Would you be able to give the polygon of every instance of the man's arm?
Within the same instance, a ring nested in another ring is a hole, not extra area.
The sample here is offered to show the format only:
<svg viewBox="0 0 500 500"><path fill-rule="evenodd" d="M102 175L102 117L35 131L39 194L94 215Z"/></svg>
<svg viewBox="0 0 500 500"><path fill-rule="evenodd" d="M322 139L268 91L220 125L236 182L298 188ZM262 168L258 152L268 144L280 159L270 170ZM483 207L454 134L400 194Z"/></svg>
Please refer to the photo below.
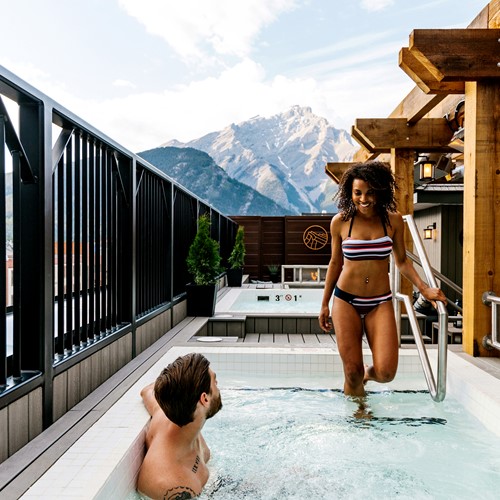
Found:
<svg viewBox="0 0 500 500"><path fill-rule="evenodd" d="M144 405L151 416L155 413L154 412L160 408L158 404L154 395L154 382L144 387L141 391L141 396L143 400Z"/></svg>

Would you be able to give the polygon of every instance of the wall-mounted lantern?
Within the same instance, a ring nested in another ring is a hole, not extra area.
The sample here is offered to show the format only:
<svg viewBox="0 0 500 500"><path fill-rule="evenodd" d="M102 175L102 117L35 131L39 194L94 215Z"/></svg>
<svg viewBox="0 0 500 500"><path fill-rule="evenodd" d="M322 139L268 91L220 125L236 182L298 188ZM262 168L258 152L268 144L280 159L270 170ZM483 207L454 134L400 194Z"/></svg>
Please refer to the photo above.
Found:
<svg viewBox="0 0 500 500"><path fill-rule="evenodd" d="M434 221L434 223L429 225L423 230L424 234L424 240L430 240L434 239L434 232L436 228L436 224Z"/></svg>
<svg viewBox="0 0 500 500"><path fill-rule="evenodd" d="M435 179L435 161L429 160L427 156L422 156L416 163L419 168L419 177L420 181L431 181Z"/></svg>

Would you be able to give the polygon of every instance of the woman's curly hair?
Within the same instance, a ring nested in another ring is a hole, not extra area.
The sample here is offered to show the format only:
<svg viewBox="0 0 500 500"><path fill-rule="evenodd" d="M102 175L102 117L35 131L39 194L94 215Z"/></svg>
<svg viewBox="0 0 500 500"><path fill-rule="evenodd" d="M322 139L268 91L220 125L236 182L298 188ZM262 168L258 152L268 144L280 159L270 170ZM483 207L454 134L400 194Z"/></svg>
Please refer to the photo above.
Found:
<svg viewBox="0 0 500 500"><path fill-rule="evenodd" d="M375 209L385 225L390 225L388 213L396 211L395 190L397 189L397 185L389 165L386 163L378 161L370 161L368 162L354 164L345 171L340 182L338 191L335 197L339 209L342 214L342 220L346 221L352 218L356 212L356 208L352 200L352 187L354 179L359 179L365 181L375 191L376 199Z"/></svg>

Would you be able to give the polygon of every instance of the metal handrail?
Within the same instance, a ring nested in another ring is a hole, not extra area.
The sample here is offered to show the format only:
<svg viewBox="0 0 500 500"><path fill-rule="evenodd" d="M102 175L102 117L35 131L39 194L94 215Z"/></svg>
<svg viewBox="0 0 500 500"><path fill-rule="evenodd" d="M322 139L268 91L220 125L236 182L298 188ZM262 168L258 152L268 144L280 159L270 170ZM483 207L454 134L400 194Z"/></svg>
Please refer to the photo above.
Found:
<svg viewBox="0 0 500 500"><path fill-rule="evenodd" d="M454 290L461 296L463 295L463 289L447 277L435 269L436 268L430 267L431 270L435 277L437 277L440 281L444 283ZM422 265L420 259L414 254L411 251L407 250L406 251L407 256L414 262L421 266Z"/></svg>
<svg viewBox="0 0 500 500"><path fill-rule="evenodd" d="M448 312L443 302L439 301L436 302L438 313L438 349L437 372L437 384L432 370L413 306L408 296L396 291L395 298L399 301L403 301L405 305L422 366L430 395L434 401L439 402L444 400L446 393L447 348L448 338ZM424 247L417 228L411 215L406 215L402 218L406 222L411 235L425 275L428 284L432 287L438 287ZM395 286L398 282L398 278L394 277L393 280ZM394 290L400 290L398 285Z"/></svg>
<svg viewBox="0 0 500 500"><path fill-rule="evenodd" d="M500 316L498 310L500 306L500 297L496 296L495 292L490 291L483 293L482 300L484 304L492 307L491 335L487 335L483 340L483 346L486 348L495 348L500 350L500 322L499 324Z"/></svg>

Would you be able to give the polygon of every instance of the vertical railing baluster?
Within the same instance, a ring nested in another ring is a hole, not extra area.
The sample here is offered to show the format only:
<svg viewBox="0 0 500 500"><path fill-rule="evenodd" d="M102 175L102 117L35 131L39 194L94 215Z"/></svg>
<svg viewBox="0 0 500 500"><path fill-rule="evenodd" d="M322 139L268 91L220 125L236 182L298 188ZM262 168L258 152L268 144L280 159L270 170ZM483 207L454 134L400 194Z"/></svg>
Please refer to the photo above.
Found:
<svg viewBox="0 0 500 500"><path fill-rule="evenodd" d="M96 259L95 227L96 223L96 194L95 190L96 178L96 156L97 154L95 141L93 138L89 143L89 338L93 342L96 338L95 318L96 288L96 271L95 267Z"/></svg>
<svg viewBox="0 0 500 500"><path fill-rule="evenodd" d="M86 134L82 136L82 224L82 236L81 240L82 246L82 290L81 299L82 305L81 340L84 347L88 341L88 299L89 295L88 274L89 273L88 264L89 255L88 248L89 243L88 232L88 146L88 138Z"/></svg>
<svg viewBox="0 0 500 500"><path fill-rule="evenodd" d="M7 377L7 313L6 309L7 305L7 272L6 245L6 235L5 180L6 171L5 152L5 118L3 114L0 117L0 260L3 264L0 273L0 302L2 309L2 314L0 320L0 387L5 386Z"/></svg>
<svg viewBox="0 0 500 500"><path fill-rule="evenodd" d="M148 200L149 194L148 190L149 178L149 173L145 171L143 178L142 186L143 204L143 210L141 218L141 237L143 241L143 260L142 271L143 279L142 277L143 295L143 307L141 312L143 313L147 312L149 305L148 300L149 296L146 284L149 277L147 266L147 242L149 234L148 233L148 221L149 211Z"/></svg>
<svg viewBox="0 0 500 500"><path fill-rule="evenodd" d="M65 223L64 225L65 215L64 180L64 159L62 155L57 166L57 176L54 176L57 186L55 191L58 195L54 198L57 209L53 212L57 212L57 237L55 238L57 242L57 332L57 336L55 349L55 353L61 358L64 354L64 306L65 274L65 258L64 235Z"/></svg>
<svg viewBox="0 0 500 500"><path fill-rule="evenodd" d="M73 147L71 139L66 146L65 157L66 185L66 190L65 194L66 202L66 236L65 240L66 252L66 290L65 299L66 317L65 344L65 354L70 354L73 350L73 271L73 181Z"/></svg>
<svg viewBox="0 0 500 500"><path fill-rule="evenodd" d="M95 275L96 279L95 290L95 321L96 341L101 335L101 286L102 282L101 275L101 268L102 264L101 257L101 202L101 190L102 146L101 144L96 144L96 158L95 181L96 188L95 195L96 214L95 219L95 250L96 254L95 265Z"/></svg>
<svg viewBox="0 0 500 500"><path fill-rule="evenodd" d="M135 243L136 247L135 252L136 267L135 286L136 290L135 297L135 302L136 312L138 313L142 312L141 299L142 288L141 281L141 266L142 260L140 231L141 229L140 223L141 205L141 177L138 165L136 175L136 189L133 195L135 196L136 212L136 222L135 226L136 230L135 239Z"/></svg>
<svg viewBox="0 0 500 500"><path fill-rule="evenodd" d="M155 269L154 278L151 283L153 295L153 300L152 305L156 306L159 304L161 299L158 293L158 280L159 276L158 261L158 247L159 227L158 223L159 221L160 213L158 213L158 185L161 179L155 178L153 188L154 188L153 201L153 225L154 229L152 234L153 238L153 244L151 249L153 253L151 261L151 270Z"/></svg>
<svg viewBox="0 0 500 500"><path fill-rule="evenodd" d="M113 325L112 320L112 285L114 277L113 269L114 263L114 258L112 238L113 219L112 212L113 193L112 174L112 152L108 149L107 156L107 167L106 171L107 185L107 233L106 237L107 243L107 253L108 257L107 274L107 287L106 300L107 304L106 309L106 329L111 333Z"/></svg>
<svg viewBox="0 0 500 500"><path fill-rule="evenodd" d="M118 224L117 219L119 194L117 188L117 173L113 173L112 164L113 166L113 157L111 157L110 170L110 192L111 194L109 203L110 221L110 229L109 233L110 237L110 253L111 257L110 262L110 286L109 301L110 323L114 331L117 326L117 310L116 306L117 292L117 285L116 281L118 256L117 251L117 243L118 239L117 230Z"/></svg>
<svg viewBox="0 0 500 500"><path fill-rule="evenodd" d="M145 254L144 249L146 244L144 231L145 197L144 193L146 173L142 169L138 190L137 213L137 230L139 259L138 257L139 267L137 281L139 287L139 291L137 295L137 311L142 314L145 310L145 289L144 285L145 279Z"/></svg>
<svg viewBox="0 0 500 500"><path fill-rule="evenodd" d="M153 310L157 303L157 278L156 259L157 219L158 215L156 211L156 191L158 179L155 176L151 176L151 193L150 200L151 221L149 239L150 237L150 249L149 270L151 279L150 292L150 310Z"/></svg>
<svg viewBox="0 0 500 500"><path fill-rule="evenodd" d="M109 153L108 149L104 146L101 161L101 213L101 281L101 317L100 328L103 335L107 334L106 328L107 326L107 299L106 301L107 293L108 266L107 237L107 188L107 177L108 157Z"/></svg>
<svg viewBox="0 0 500 500"><path fill-rule="evenodd" d="M74 331L73 346L78 351L81 347L81 255L81 133L77 132L74 134L75 142L74 156L75 160L74 164L75 168L74 191L74 251L73 255L74 263Z"/></svg>
<svg viewBox="0 0 500 500"><path fill-rule="evenodd" d="M20 153L13 150L12 155L13 170L12 177L13 203L13 267L14 282L13 301L13 349L12 372L13 377L16 378L21 376L21 311L21 286L21 263L20 259L21 251L21 204Z"/></svg>
<svg viewBox="0 0 500 500"><path fill-rule="evenodd" d="M146 286L148 291L147 310L150 311L152 307L154 294L153 296L154 279L152 275L152 260L151 256L152 248L151 244L152 240L154 214L153 205L153 190L154 180L152 175L148 175L148 195L147 193L148 204L147 231L146 239L149 245L146 248L147 256L148 280Z"/></svg>

